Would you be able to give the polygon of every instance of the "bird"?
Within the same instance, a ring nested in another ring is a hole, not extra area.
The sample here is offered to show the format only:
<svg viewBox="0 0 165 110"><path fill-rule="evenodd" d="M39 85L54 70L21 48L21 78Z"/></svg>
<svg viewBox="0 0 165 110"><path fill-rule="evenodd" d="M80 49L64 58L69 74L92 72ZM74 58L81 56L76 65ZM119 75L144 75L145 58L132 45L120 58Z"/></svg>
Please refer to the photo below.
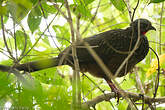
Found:
<svg viewBox="0 0 165 110"><path fill-rule="evenodd" d="M114 77L116 72L120 66L127 57L132 50L133 50L138 39L139 36L140 41L139 39L138 45L136 49L125 65L123 66L121 70L116 76L120 77L124 76L132 70L134 66L145 58L149 50L149 43L146 35L145 35L148 31L153 30L157 31L156 30L156 28L152 26L151 22L149 20L142 18L140 18L130 23L130 26L124 29L115 29L106 31L83 39L83 43L82 41L78 41L74 44L76 44L76 52L80 70L80 72L87 72L96 77L105 79L112 90L112 91L117 92L117 88L116 88L111 80L107 76L103 70L90 53L85 47L84 42L88 43L95 52L111 72L111 73ZM56 57L51 58L42 60L29 62L22 64L16 65L15 67L16 69L31 72L36 71L47 68L54 67L61 65L68 65L72 67L74 70L74 62L72 54L72 47L71 45L65 49Z"/></svg>

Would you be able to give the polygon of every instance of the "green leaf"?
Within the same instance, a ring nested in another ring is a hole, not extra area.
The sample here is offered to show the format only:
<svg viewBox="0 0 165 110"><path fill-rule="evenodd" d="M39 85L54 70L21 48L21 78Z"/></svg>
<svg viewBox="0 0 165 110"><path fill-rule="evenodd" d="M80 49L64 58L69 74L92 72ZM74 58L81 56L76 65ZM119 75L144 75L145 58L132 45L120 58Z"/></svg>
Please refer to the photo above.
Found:
<svg viewBox="0 0 165 110"><path fill-rule="evenodd" d="M150 0L150 3L159 3L165 1L165 0Z"/></svg>
<svg viewBox="0 0 165 110"><path fill-rule="evenodd" d="M120 11L124 11L125 6L125 2L124 4L123 0L110 0L115 7L116 8Z"/></svg>
<svg viewBox="0 0 165 110"><path fill-rule="evenodd" d="M41 24L41 18L42 18L40 10L37 6L36 8L32 9L29 15L28 16L28 21L27 19L28 25L32 33L39 28L40 22Z"/></svg>
<svg viewBox="0 0 165 110"><path fill-rule="evenodd" d="M10 13L13 17L16 22L17 23L18 23L27 15L29 11L32 7L32 5L31 1L27 0L9 0L9 2L7 2L7 9L8 9Z"/></svg>
<svg viewBox="0 0 165 110"><path fill-rule="evenodd" d="M91 11L88 7L88 3L89 4L93 2L93 0L86 1L80 0L74 0L74 4L70 6L74 12L77 16L80 14L82 15L80 16L86 19L87 18L91 18L92 16L91 15Z"/></svg>
<svg viewBox="0 0 165 110"><path fill-rule="evenodd" d="M162 97L165 96L165 87L164 86L160 86L159 89L160 89L160 93ZM164 84L165 83L165 79L164 78L161 82L161 84Z"/></svg>
<svg viewBox="0 0 165 110"><path fill-rule="evenodd" d="M37 4L39 0L31 0L31 1L33 4L33 6Z"/></svg>
<svg viewBox="0 0 165 110"><path fill-rule="evenodd" d="M27 34L19 30L17 30L15 34L16 38L17 48L21 50L23 50L25 47L25 42L27 46L26 50L27 49L30 48L32 45L31 41L28 35L24 35Z"/></svg>
<svg viewBox="0 0 165 110"><path fill-rule="evenodd" d="M69 89L64 86L50 86L47 93L48 93L48 100L53 103L52 106L53 110L70 110L70 102L71 100L70 99L69 92L66 90Z"/></svg>
<svg viewBox="0 0 165 110"><path fill-rule="evenodd" d="M55 2L58 3L56 2L64 3L64 0L47 0L50 2Z"/></svg>
<svg viewBox="0 0 165 110"><path fill-rule="evenodd" d="M74 3L77 4L86 6L94 1L95 0L74 0Z"/></svg>
<svg viewBox="0 0 165 110"><path fill-rule="evenodd" d="M42 40L43 42L50 46L50 43L47 35L44 35L44 36Z"/></svg>
<svg viewBox="0 0 165 110"><path fill-rule="evenodd" d="M70 34L67 27L66 26L54 25L52 26L55 32L56 32L57 40L63 45L69 46L68 45L70 44L69 40L70 42Z"/></svg>
<svg viewBox="0 0 165 110"><path fill-rule="evenodd" d="M24 37L25 38L24 34L25 35L22 31L18 30L18 32L17 30L15 34L16 38L17 48L22 50L24 47L25 41Z"/></svg>
<svg viewBox="0 0 165 110"><path fill-rule="evenodd" d="M7 9L6 6L0 6L0 15L5 15L7 13Z"/></svg>
<svg viewBox="0 0 165 110"><path fill-rule="evenodd" d="M119 104L118 105L118 110L127 110L128 103L124 100L121 100Z"/></svg>
<svg viewBox="0 0 165 110"><path fill-rule="evenodd" d="M0 45L1 43L0 48L4 48L5 46L3 39L4 38L0 38Z"/></svg>
<svg viewBox="0 0 165 110"><path fill-rule="evenodd" d="M84 0L85 4L87 5L93 2L95 0Z"/></svg>
<svg viewBox="0 0 165 110"><path fill-rule="evenodd" d="M9 15L5 16L3 16L3 20L4 24L8 21L8 17L7 16L10 16ZM1 28L1 20L0 22L0 30ZM0 44L2 44L1 42Z"/></svg>
<svg viewBox="0 0 165 110"><path fill-rule="evenodd" d="M90 11L86 5L84 6L85 5L80 5L77 7L77 11L79 11L76 13L80 13L82 16L82 17L86 18L90 17L91 19L91 15Z"/></svg>
<svg viewBox="0 0 165 110"><path fill-rule="evenodd" d="M53 5L49 5L45 3L42 4L42 5L44 12L49 13L55 14L53 13L57 12Z"/></svg>
<svg viewBox="0 0 165 110"><path fill-rule="evenodd" d="M7 74L8 73L0 72L0 97L4 96L2 97L4 97L10 93L12 91L10 90L14 88L9 87L12 85L10 85L10 81L7 75Z"/></svg>

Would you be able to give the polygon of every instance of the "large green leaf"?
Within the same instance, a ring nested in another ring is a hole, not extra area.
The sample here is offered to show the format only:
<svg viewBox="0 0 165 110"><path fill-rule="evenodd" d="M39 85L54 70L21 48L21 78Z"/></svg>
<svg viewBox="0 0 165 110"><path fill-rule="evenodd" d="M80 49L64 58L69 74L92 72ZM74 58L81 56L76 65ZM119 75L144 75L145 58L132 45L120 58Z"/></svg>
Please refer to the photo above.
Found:
<svg viewBox="0 0 165 110"><path fill-rule="evenodd" d="M28 25L32 33L39 28L40 22L41 24L41 18L42 18L40 9L37 7L33 9L32 9L29 15L28 14L28 18L27 22L28 20Z"/></svg>
<svg viewBox="0 0 165 110"><path fill-rule="evenodd" d="M29 11L32 7L32 4L30 0L9 0L9 2L7 2L7 8L14 19L18 24L26 15L27 15Z"/></svg>
<svg viewBox="0 0 165 110"><path fill-rule="evenodd" d="M123 0L110 0L115 7L120 11L124 11L125 5L125 4Z"/></svg>
<svg viewBox="0 0 165 110"><path fill-rule="evenodd" d="M165 0L150 0L150 3L159 3L165 1Z"/></svg>

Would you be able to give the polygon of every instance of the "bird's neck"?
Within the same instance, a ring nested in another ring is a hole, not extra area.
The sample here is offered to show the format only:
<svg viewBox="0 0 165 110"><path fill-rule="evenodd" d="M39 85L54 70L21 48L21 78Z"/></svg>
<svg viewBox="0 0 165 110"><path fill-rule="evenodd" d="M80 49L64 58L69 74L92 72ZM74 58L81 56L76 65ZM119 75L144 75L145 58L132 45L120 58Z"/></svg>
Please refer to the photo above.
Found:
<svg viewBox="0 0 165 110"><path fill-rule="evenodd" d="M138 30L138 29L130 27L128 27L127 30L129 30L131 35L136 36L138 36L139 35ZM140 35L144 35L147 33L145 32L140 31Z"/></svg>

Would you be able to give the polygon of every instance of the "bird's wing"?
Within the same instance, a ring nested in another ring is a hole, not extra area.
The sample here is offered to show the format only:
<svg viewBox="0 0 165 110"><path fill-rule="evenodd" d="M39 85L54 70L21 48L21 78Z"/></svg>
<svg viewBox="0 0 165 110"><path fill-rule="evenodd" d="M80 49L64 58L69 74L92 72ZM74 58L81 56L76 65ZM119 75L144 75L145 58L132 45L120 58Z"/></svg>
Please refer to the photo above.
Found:
<svg viewBox="0 0 165 110"><path fill-rule="evenodd" d="M126 38L128 37L124 34L122 34L124 30L120 29L116 29L118 30L112 30L104 32L88 38L85 38L84 41L88 43L91 47L97 54L100 58L104 60L105 58L105 61L107 57L110 58L111 56L116 55L120 53L121 54L127 54L128 56L128 49L129 45L128 43L130 39L131 38ZM86 48L77 48L77 55L80 63L81 62L86 62L90 61L89 62L94 60L93 58ZM78 45L81 46L79 45L86 47L82 44Z"/></svg>
<svg viewBox="0 0 165 110"><path fill-rule="evenodd" d="M123 29L115 29L117 30L112 30L101 33L84 39L84 41L88 43L91 47L97 54L102 60L107 60L107 58L113 58L113 56L121 54L125 54L128 55L128 51L130 46L129 41L130 43L130 37L128 37L125 33ZM77 43L76 49L77 53L77 55L79 62L83 63L92 62L94 61L95 63L95 60L91 54L89 52L83 42L79 42L81 43ZM66 53L69 55L67 55L70 61L73 61L72 54L71 56L72 52L71 46L70 46L64 50L63 53L67 51L65 50L70 50Z"/></svg>
<svg viewBox="0 0 165 110"><path fill-rule="evenodd" d="M115 31L114 31L110 33L105 33L104 37L100 43L99 42L99 47L101 51L99 51L97 52L105 56L105 57L109 57L107 58L112 57L118 55L128 55L129 53L129 49L134 46L135 45L133 45L136 41L133 37L131 42L131 38L129 34L124 30L120 30L122 29Z"/></svg>

